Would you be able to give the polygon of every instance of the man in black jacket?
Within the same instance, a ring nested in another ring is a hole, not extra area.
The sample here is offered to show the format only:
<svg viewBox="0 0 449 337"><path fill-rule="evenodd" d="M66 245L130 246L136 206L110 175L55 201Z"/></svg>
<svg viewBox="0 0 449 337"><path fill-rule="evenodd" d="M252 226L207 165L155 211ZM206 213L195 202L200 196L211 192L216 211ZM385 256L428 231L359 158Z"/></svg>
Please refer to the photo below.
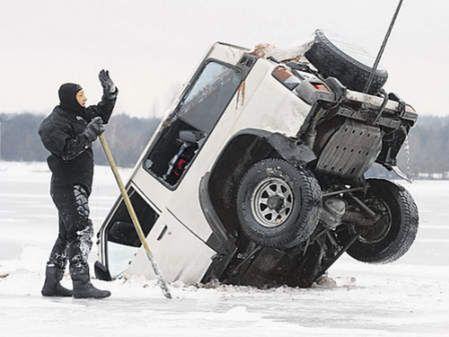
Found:
<svg viewBox="0 0 449 337"><path fill-rule="evenodd" d="M110 78L107 71L103 70L99 74L99 79L103 88L102 100L96 105L86 107L87 99L80 85L72 83L64 83L59 90L60 104L44 119L39 128L39 134L46 149L51 153L47 160L50 169L52 173L50 190L51 196L57 208L59 216L59 233L46 266L46 279L41 292L43 296L72 296L76 298L102 298L110 296L110 292L97 289L90 283L89 268L87 258L92 246L93 227L89 215L88 198L91 192L94 164L92 148L92 143L104 130L103 124L108 122L115 104L118 90ZM70 273L73 283L73 292L63 287L60 283L68 259L70 266Z"/></svg>

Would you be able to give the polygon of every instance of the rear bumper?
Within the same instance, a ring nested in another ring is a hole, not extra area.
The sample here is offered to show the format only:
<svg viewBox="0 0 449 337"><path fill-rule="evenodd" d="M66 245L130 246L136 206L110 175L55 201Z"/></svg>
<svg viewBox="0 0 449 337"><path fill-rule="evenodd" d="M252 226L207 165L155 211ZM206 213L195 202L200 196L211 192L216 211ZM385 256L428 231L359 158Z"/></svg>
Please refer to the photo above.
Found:
<svg viewBox="0 0 449 337"><path fill-rule="evenodd" d="M380 97L354 91L350 90L346 90L345 96L345 100L365 104L372 108L377 109L381 109L383 105L383 110L387 113L393 114L399 116L402 120L406 120L414 123L417 119L418 115L415 111L411 106L406 104L402 108L401 103L391 100L387 100L384 104L384 99Z"/></svg>

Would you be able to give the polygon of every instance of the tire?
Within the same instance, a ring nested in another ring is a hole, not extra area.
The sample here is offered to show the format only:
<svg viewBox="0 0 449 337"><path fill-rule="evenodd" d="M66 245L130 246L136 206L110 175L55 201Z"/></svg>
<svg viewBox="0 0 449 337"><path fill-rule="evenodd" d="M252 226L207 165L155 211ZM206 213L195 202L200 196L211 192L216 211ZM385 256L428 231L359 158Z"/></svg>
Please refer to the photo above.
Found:
<svg viewBox="0 0 449 337"><path fill-rule="evenodd" d="M324 77L335 77L344 85L350 89L358 91L363 91L370 75L372 68L356 60L339 49L326 37L322 31L318 30L315 33L315 38L310 48L305 54L306 58L313 64ZM368 93L375 94L384 86L388 78L388 74L386 70L377 69L376 71Z"/></svg>
<svg viewBox="0 0 449 337"><path fill-rule="evenodd" d="M265 159L252 165L242 179L238 188L237 197L237 214L243 232L251 240L263 246L279 248L290 248L306 240L312 233L318 224L321 200L321 188L313 174L305 167L296 167L281 159Z"/></svg>
<svg viewBox="0 0 449 337"><path fill-rule="evenodd" d="M361 233L359 237L349 248L346 252L353 258L360 261L370 263L388 263L397 260L407 252L416 238L419 220L417 207L410 193L404 188L386 180L378 179L368 179L369 186L365 203L376 212L376 203L378 208L384 208L385 214L371 229Z"/></svg>

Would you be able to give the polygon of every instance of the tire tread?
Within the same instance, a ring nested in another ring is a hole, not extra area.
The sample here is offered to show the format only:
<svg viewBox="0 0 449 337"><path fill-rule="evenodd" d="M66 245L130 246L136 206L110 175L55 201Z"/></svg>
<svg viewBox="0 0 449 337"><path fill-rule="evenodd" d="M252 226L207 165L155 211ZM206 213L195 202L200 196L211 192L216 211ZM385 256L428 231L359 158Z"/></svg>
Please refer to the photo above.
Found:
<svg viewBox="0 0 449 337"><path fill-rule="evenodd" d="M402 257L409 249L413 243L417 235L419 220L418 208L411 195L405 188L387 180L377 179L370 179L370 184L376 184L378 188L381 188L390 192L399 204L400 217L399 232L390 244L384 249L373 254L364 254L358 247L356 243L348 249L347 253L354 258L360 261L370 263L390 263Z"/></svg>

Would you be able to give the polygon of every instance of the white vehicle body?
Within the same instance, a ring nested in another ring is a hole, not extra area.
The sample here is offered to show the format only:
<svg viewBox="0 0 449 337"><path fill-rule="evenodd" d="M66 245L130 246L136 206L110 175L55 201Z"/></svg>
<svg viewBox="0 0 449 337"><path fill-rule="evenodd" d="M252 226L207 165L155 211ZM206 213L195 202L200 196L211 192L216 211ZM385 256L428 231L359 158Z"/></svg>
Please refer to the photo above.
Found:
<svg viewBox="0 0 449 337"><path fill-rule="evenodd" d="M148 243L165 278L170 282L179 281L189 284L200 282L208 269L216 252L205 243L213 233L201 207L198 194L201 178L212 169L218 155L232 138L242 130L253 129L269 130L294 137L310 109L310 106L284 87L271 73L279 64L265 59L259 59L244 81L244 90L241 86L232 98L215 127L179 185L173 191L144 169L145 155L140 158L127 185L130 188L148 202L159 216L147 236ZM212 47L202 63L219 61L234 67L248 50L242 48L216 42ZM115 270L124 274L143 275L149 278L154 277L151 267L141 246L129 257L129 263L124 270ZM106 230L100 230L101 239L100 262L109 267L106 257ZM164 122L163 120L143 153L147 153L158 136ZM105 221L107 225L119 204L117 203ZM175 109L179 101L176 101L169 114Z"/></svg>
<svg viewBox="0 0 449 337"><path fill-rule="evenodd" d="M204 58L191 80L169 110L143 152L127 184L127 188L153 254L165 279L170 282L180 281L186 284L205 282L215 278L219 279L232 260L236 265L234 275L241 267L234 259L238 251L233 218L224 219L218 208L229 206L216 204L220 198L211 201L211 192L220 179L220 174L225 175L233 170L239 171L239 160L244 161L248 153L255 157L257 151L263 154L273 150L286 161L308 163L318 158L311 149L298 140L301 127L310 124L310 117L318 100L333 102L336 96L328 84L311 72L296 70L295 89L289 88L290 77L283 71L289 67L276 61L257 57L244 48L222 43L215 43ZM99 242L99 259L95 267L97 278L110 279L120 276L142 275L150 279L154 277L153 271L138 240L121 198L119 198L104 222L98 234ZM397 102L388 101L372 96L345 89L339 101L347 100L373 106L394 114L399 107ZM355 171L362 175L381 152L379 139L374 143L362 143L356 146L370 154L369 159L357 157L349 175ZM413 122L415 116L411 108L406 107L402 114L389 118L378 118L377 122L384 127L398 128L404 120ZM278 254L277 250L257 250L258 254ZM223 191L219 190L215 194L229 193L229 199L235 199L225 186ZM374 126L361 126L369 130L379 132ZM357 115L346 116L344 111L341 116L362 119ZM321 169L325 173L336 174L340 173ZM256 139L253 143L241 141L247 139ZM221 166L228 161L233 162L228 167ZM327 157L316 164L323 166ZM212 187L208 185L210 176L214 183Z"/></svg>

